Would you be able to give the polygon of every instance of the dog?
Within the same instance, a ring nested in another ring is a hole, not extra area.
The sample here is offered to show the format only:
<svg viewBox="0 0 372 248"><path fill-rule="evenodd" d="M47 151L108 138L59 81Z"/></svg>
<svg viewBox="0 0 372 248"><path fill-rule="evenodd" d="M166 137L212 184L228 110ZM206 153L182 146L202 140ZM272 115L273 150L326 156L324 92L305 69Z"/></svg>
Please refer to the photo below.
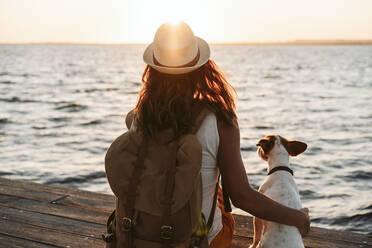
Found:
<svg viewBox="0 0 372 248"><path fill-rule="evenodd" d="M261 139L257 144L258 149L257 151L259 156L268 163L268 174L263 183L258 190L274 200L286 206L297 209L301 209L302 205L297 187L293 177L293 172L289 167L289 156L296 156L304 152L308 146L304 142L288 140L278 135L268 135ZM297 228L295 227L267 221L254 217L253 221L254 227L254 236L253 243L249 248L304 248L304 246L301 235Z"/></svg>

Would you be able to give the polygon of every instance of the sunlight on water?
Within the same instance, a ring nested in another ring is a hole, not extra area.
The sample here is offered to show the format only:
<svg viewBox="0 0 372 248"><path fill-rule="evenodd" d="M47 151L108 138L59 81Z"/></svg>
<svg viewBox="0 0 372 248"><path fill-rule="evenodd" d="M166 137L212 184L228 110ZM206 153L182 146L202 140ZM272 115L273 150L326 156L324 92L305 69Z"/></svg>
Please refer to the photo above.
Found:
<svg viewBox="0 0 372 248"><path fill-rule="evenodd" d="M287 138L300 140L308 143L308 150L291 161L304 206L310 208L314 225L365 232L372 230L372 171L371 147L372 137L372 46L366 46L220 46L212 46L212 57L225 72L238 94L237 107L241 132L241 142L242 154L250 182L256 189L262 182L266 173L266 164L257 157L255 144L262 137L271 133L278 133ZM125 131L124 116L135 104L141 84L141 76L144 66L142 59L143 46L55 45L0 45L0 155L1 167L0 176L46 183L55 183L90 190L111 193L105 178L103 162L106 150L115 137Z"/></svg>

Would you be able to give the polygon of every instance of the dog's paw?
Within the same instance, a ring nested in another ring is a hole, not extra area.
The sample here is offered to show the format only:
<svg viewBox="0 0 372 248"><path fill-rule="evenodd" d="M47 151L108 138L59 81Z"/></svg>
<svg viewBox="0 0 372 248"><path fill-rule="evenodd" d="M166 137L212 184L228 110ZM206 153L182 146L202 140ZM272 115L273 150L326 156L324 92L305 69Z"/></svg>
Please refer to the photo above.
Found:
<svg viewBox="0 0 372 248"><path fill-rule="evenodd" d="M251 244L253 245L249 246L249 248L256 248L256 245L255 244Z"/></svg>

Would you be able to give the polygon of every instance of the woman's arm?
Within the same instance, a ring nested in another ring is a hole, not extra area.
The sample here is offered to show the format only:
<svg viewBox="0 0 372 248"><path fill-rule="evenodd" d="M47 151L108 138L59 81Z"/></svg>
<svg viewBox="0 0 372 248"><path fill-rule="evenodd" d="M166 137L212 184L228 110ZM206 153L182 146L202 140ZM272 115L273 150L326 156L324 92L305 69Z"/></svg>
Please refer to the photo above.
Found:
<svg viewBox="0 0 372 248"><path fill-rule="evenodd" d="M310 220L306 210L296 210L282 205L276 202L255 190L251 188L247 178L245 169L242 161L240 149L240 133L238 125L234 126L227 125L221 121L217 122L220 140L218 155L218 165L223 177L225 187L234 205L235 206L258 217L263 219L297 227L302 235L306 235L310 228Z"/></svg>

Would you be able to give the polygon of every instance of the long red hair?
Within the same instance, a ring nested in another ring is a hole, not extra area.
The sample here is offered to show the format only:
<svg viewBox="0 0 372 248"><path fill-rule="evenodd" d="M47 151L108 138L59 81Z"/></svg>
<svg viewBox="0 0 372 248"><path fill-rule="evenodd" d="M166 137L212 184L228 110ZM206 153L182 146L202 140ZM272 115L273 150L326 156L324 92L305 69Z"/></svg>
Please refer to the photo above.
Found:
<svg viewBox="0 0 372 248"><path fill-rule="evenodd" d="M177 137L189 132L194 118L193 114L196 106L200 106L200 103L207 107L216 114L217 118L223 121L227 124L232 125L237 118L235 108L235 103L234 98L235 92L233 88L227 81L223 74L215 63L211 60L198 69L189 73L177 75L164 74L147 65L143 73L142 80L143 86L140 92L135 111L137 115L137 126L146 136L151 137L159 131L171 128L175 131Z"/></svg>

